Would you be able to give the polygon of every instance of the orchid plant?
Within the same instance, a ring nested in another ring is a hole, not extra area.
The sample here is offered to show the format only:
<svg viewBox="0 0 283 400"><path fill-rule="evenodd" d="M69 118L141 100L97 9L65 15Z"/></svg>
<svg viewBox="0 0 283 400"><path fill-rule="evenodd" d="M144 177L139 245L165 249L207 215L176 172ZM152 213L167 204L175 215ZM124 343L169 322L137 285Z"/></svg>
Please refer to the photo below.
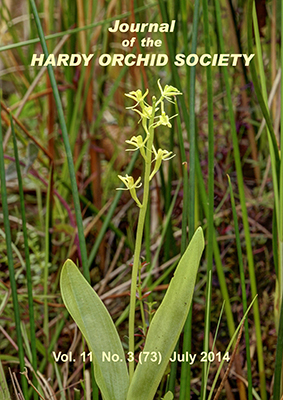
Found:
<svg viewBox="0 0 283 400"><path fill-rule="evenodd" d="M77 324L87 342L92 355L96 380L104 400L149 400L153 399L185 323L191 304L198 267L204 246L203 232L201 228L197 229L189 245L181 258L162 302L153 317L147 331L143 350L139 354L135 354L135 329L137 282L140 282L140 275L142 243L146 212L149 199L150 182L158 172L162 163L174 157L171 151L164 149L155 150L154 139L155 130L162 126L172 127L171 121L176 115L168 116L165 111L165 102L174 102L175 96L183 94L177 89L167 84L163 89L159 81L157 81L161 94L158 100L153 96L151 105L146 102L148 90L143 94L141 90L132 91L125 95L135 101L134 105L128 108L138 113L141 118L144 135L133 136L130 140L125 140L128 145L133 146L125 151L139 151L144 161L143 183L141 176L135 181L133 177L128 175L118 175L119 179L124 183L125 187L117 190L128 190L139 209L139 213L132 272L129 319L129 347L126 357L117 331L111 317L103 303L72 261L67 259L62 269L60 282L62 298L69 312ZM138 199L136 189L143 187L142 199ZM168 391L163 400L173 400L173 394ZM107 354L111 362L105 362L103 355Z"/></svg>

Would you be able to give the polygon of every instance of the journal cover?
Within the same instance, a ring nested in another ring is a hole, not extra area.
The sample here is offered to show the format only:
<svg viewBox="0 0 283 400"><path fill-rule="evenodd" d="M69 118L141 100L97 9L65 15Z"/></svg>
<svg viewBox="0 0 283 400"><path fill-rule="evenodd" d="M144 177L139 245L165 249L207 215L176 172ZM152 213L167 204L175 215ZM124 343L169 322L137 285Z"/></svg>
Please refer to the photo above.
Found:
<svg viewBox="0 0 283 400"><path fill-rule="evenodd" d="M124 0L0 1L0 88L1 96L0 153L1 187L0 234L0 399L132 400L175 399L281 400L282 396L282 323L281 319L283 239L282 220L282 173L280 127L282 115L280 97L281 67L281 5L279 1L169 0Z"/></svg>

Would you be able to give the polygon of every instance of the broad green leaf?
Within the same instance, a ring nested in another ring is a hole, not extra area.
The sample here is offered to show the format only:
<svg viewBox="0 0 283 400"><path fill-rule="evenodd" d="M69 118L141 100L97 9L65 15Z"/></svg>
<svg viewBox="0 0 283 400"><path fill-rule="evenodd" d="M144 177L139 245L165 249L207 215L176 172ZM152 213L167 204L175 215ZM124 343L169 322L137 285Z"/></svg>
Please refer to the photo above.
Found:
<svg viewBox="0 0 283 400"><path fill-rule="evenodd" d="M163 300L154 317L150 325L142 354L140 354L140 361L134 374L127 396L127 400L152 400L164 373L169 360L180 335L187 317L190 307L194 290L195 282L200 260L204 247L204 241L202 229L198 228L190 242L177 267ZM144 359L148 353L147 360Z"/></svg>
<svg viewBox="0 0 283 400"><path fill-rule="evenodd" d="M67 260L63 266L60 281L61 293L65 306L75 321L85 338L92 353L92 359L94 363L94 368L96 381L101 391L104 400L125 400L129 384L129 380L125 357L121 342L112 319L103 303L76 266L71 260ZM104 353L111 356L115 355L114 360L108 361L102 357ZM115 357L119 358L118 362Z"/></svg>

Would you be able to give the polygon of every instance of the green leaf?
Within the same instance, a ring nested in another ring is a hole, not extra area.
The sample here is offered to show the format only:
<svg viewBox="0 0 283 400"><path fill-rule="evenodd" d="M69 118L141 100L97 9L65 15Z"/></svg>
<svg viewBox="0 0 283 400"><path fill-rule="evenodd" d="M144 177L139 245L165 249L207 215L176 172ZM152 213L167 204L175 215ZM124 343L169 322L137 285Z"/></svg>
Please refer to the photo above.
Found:
<svg viewBox="0 0 283 400"><path fill-rule="evenodd" d="M173 400L174 397L172 392L170 391L168 392L167 392L163 399L164 400Z"/></svg>
<svg viewBox="0 0 283 400"><path fill-rule="evenodd" d="M61 293L65 306L75 321L85 338L92 353L92 359L94 363L94 371L97 384L101 391L104 400L125 400L129 384L129 380L125 357L121 342L112 319L102 301L80 272L76 266L71 260L67 260L63 266L60 281ZM103 360L102 356L103 352L112 356L117 354L119 358L118 362Z"/></svg>
<svg viewBox="0 0 283 400"><path fill-rule="evenodd" d="M151 322L146 339L141 359L134 374L127 396L127 400L152 400L154 396L182 330L190 308L198 269L200 260L204 247L204 241L202 229L198 228L190 242L178 265L162 302ZM148 351L148 357L145 362L145 357ZM157 362L153 355L157 354Z"/></svg>

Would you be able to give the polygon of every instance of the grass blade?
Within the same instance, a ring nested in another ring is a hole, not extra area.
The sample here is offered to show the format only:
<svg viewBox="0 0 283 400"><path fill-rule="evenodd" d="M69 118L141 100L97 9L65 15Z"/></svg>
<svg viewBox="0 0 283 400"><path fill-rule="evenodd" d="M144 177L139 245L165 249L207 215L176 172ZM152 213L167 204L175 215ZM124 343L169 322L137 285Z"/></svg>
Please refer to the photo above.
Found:
<svg viewBox="0 0 283 400"><path fill-rule="evenodd" d="M189 112L189 138L190 148L189 171L189 219L188 223L189 231L189 240L191 238L195 228L195 194L196 172L196 127L195 104L195 89L196 67L194 66L190 68ZM182 363L181 370L180 400L184 400L190 397L190 384L191 368L189 363ZM193 28L191 52L192 54L196 53L197 46L198 30L200 1L196 0L194 3ZM182 353L184 354L191 352L191 337L192 311L190 311L189 315L184 327L184 333Z"/></svg>
<svg viewBox="0 0 283 400"><path fill-rule="evenodd" d="M235 230L237 249L239 266L241 282L242 295L243 309L244 314L247 309L247 303L246 288L243 261L239 231L239 229L235 204L234 196L231 183L230 177L228 175L228 180L230 192L231 201ZM249 338L248 321L246 318L244 323L245 329L246 353L247 366L248 384L248 399L251 400L253 399L252 388L252 373L250 351Z"/></svg>
<svg viewBox="0 0 283 400"><path fill-rule="evenodd" d="M230 124L232 136L234 156L237 175L238 184L241 207L242 207L243 222L245 235L246 247L251 285L251 291L254 298L257 294L257 288L253 256L246 204L244 189L243 175L240 156L238 139L236 129L235 119L232 101L227 66L222 69L224 77L228 107ZM263 353L263 347L261 333L260 317L258 300L255 300L254 305L254 318L256 333L257 350L259 369L261 394L262 400L266 400L266 392L265 373ZM215 0L217 26L219 37L220 52L225 54L224 46L224 42L222 30L222 24L219 0Z"/></svg>
<svg viewBox="0 0 283 400"><path fill-rule="evenodd" d="M51 65L47 67L49 75L57 110L59 121L61 128L68 164L71 183L74 204L77 224L80 247L83 270L84 275L89 282L90 279L89 270L88 266L86 245L84 235L83 225L76 179L73 160L71 149L68 136L67 127L65 122L63 109L53 69ZM47 49L46 42L41 24L34 0L30 0L31 6L38 32L41 44L45 57L46 59L49 55Z"/></svg>
<svg viewBox="0 0 283 400"><path fill-rule="evenodd" d="M30 326L29 328L30 332L30 336L32 359L32 365L35 371L37 371L37 360L36 343L35 326L34 313L32 279L29 250L28 237L26 225L26 220L25 207L23 187L21 173L20 164L17 145L16 138L12 116L10 114L10 119L12 135L14 149L15 161L17 172L20 200L21 211L22 221L22 226L24 241L25 262L26 268L27 285ZM39 398L35 392L35 399ZM36 385L36 379L32 382Z"/></svg>
<svg viewBox="0 0 283 400"><path fill-rule="evenodd" d="M209 348L210 318L211 306L211 278L213 259L213 249L214 227L214 142L213 119L213 101L212 78L211 66L210 65L206 67L207 86L206 84L207 92L208 116L208 218L207 241L207 275L208 277L206 289L205 325L204 340L203 350L208 354ZM205 52L210 55L210 42L209 29L208 8L208 4L207 0L202 0L203 10L203 20L204 30ZM206 389L206 377L208 368L208 364L204 362L203 366L201 394L201 399L205 399Z"/></svg>
<svg viewBox="0 0 283 400"><path fill-rule="evenodd" d="M239 324L227 347L225 351L225 353L228 353L233 344L242 325L250 310L254 303L256 299L256 296L252 301L244 315ZM210 393L207 400L211 400L213 393L215 387L222 368L225 361L225 360L223 357L222 360L220 364L216 374L212 385L210 389Z"/></svg>
<svg viewBox="0 0 283 400"><path fill-rule="evenodd" d="M10 226L8 205L6 184L5 169L4 161L3 144L2 128L1 109L1 103L0 106L0 171L1 183L2 205L3 212L4 218L4 222L6 241L7 254L10 282L13 302L17 341L20 366L21 371L23 371L25 367L23 342L21 333L20 320L21 322L20 312L19 301L18 303L17 287L14 270L14 265L11 242L12 242ZM22 375L21 379L22 385L22 389L25 397L27 398L28 394L27 389L27 383L26 379Z"/></svg>

